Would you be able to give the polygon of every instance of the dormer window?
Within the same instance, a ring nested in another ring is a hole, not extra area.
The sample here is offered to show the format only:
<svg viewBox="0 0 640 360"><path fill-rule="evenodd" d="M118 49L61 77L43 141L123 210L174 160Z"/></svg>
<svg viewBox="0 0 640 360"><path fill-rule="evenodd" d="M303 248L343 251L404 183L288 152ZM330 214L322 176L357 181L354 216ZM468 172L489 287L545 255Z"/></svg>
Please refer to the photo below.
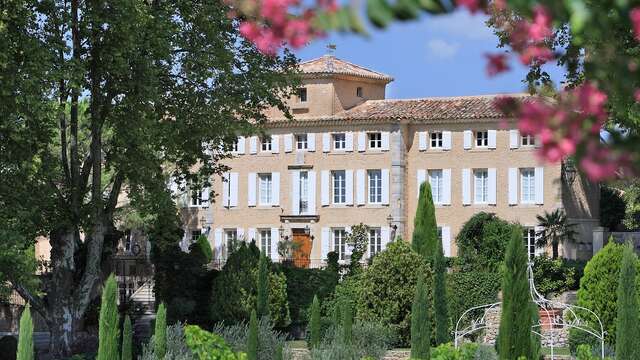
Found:
<svg viewBox="0 0 640 360"><path fill-rule="evenodd" d="M299 102L307 102L307 89L305 88L300 88L297 90L297 94Z"/></svg>
<svg viewBox="0 0 640 360"><path fill-rule="evenodd" d="M272 150L272 141L271 136L267 136L261 139L261 151L266 152L271 152Z"/></svg>
<svg viewBox="0 0 640 360"><path fill-rule="evenodd" d="M363 88L361 87L357 87L356 90L356 96L361 98L365 97L363 95Z"/></svg>
<svg viewBox="0 0 640 360"><path fill-rule="evenodd" d="M344 133L335 133L334 135L333 133L333 138L334 150L345 150L346 148L346 137Z"/></svg>

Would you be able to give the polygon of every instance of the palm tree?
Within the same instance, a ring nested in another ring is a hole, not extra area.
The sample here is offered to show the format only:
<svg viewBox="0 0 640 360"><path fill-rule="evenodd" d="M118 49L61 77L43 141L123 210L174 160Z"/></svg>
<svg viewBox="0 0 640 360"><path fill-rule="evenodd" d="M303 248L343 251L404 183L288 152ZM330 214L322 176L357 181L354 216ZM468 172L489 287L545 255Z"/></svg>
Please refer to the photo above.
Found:
<svg viewBox="0 0 640 360"><path fill-rule="evenodd" d="M538 226L542 229L536 233L537 240L535 245L539 247L544 247L551 243L552 247L552 258L554 259L558 258L558 247L560 243L571 242L575 241L575 239L578 233L574 230L575 224L569 223L565 212L559 208L550 213L545 211L544 215L537 215Z"/></svg>

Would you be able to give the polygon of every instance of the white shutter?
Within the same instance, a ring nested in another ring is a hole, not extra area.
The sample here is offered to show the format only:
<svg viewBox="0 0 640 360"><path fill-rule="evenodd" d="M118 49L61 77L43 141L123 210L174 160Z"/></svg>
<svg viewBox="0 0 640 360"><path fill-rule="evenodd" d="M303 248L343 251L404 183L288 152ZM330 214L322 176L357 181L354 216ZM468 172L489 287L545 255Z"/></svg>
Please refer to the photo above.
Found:
<svg viewBox="0 0 640 360"><path fill-rule="evenodd" d="M363 205L365 204L366 182L366 173L364 169L358 169L356 173L356 201L357 205Z"/></svg>
<svg viewBox="0 0 640 360"><path fill-rule="evenodd" d="M472 139L472 131L470 130L465 130L463 134L464 137L463 142L464 149L471 149Z"/></svg>
<svg viewBox="0 0 640 360"><path fill-rule="evenodd" d="M292 152L293 146L293 134L285 134L284 137L284 152L288 153L291 152Z"/></svg>
<svg viewBox="0 0 640 360"><path fill-rule="evenodd" d="M366 132L361 131L363 132L358 132L358 139L357 150L360 152L364 152L366 149Z"/></svg>
<svg viewBox="0 0 640 360"><path fill-rule="evenodd" d="M443 252L445 257L451 257L451 238L450 227L446 226L441 227L442 240L442 244Z"/></svg>
<svg viewBox="0 0 640 360"><path fill-rule="evenodd" d="M271 143L272 141L271 153L279 153L279 136L277 135L271 135Z"/></svg>
<svg viewBox="0 0 640 360"><path fill-rule="evenodd" d="M450 131L443 131L443 149L446 150L451 150L452 144L452 132Z"/></svg>
<svg viewBox="0 0 640 360"><path fill-rule="evenodd" d="M389 146L390 134L388 131L383 131L381 134L382 151L387 151L389 150Z"/></svg>
<svg viewBox="0 0 640 360"><path fill-rule="evenodd" d="M230 173L223 173L222 178L222 188L223 186L222 193L222 206L225 207L230 207Z"/></svg>
<svg viewBox="0 0 640 360"><path fill-rule="evenodd" d="M291 187L292 191L291 208L291 212L294 216L300 214L300 184L299 177L300 173L297 169L291 172Z"/></svg>
<svg viewBox="0 0 640 360"><path fill-rule="evenodd" d="M255 173L249 173L248 176L248 206L256 206L256 192L257 174Z"/></svg>
<svg viewBox="0 0 640 360"><path fill-rule="evenodd" d="M250 154L256 154L257 152L257 136L251 136L249 140L249 150Z"/></svg>
<svg viewBox="0 0 640 360"><path fill-rule="evenodd" d="M236 228L236 233L238 241L246 241L246 239L244 239L244 229L242 228Z"/></svg>
<svg viewBox="0 0 640 360"><path fill-rule="evenodd" d="M442 204L445 205L451 205L451 169L443 169L443 189Z"/></svg>
<svg viewBox="0 0 640 360"><path fill-rule="evenodd" d="M349 152L353 151L353 132L346 132L345 135L345 149L348 153Z"/></svg>
<svg viewBox="0 0 640 360"><path fill-rule="evenodd" d="M518 168L508 168L508 201L509 205L516 205L518 202Z"/></svg>
<svg viewBox="0 0 640 360"><path fill-rule="evenodd" d="M272 175L272 200L271 205L274 206L279 206L280 204L279 199L280 201L280 173L278 172L273 172Z"/></svg>
<svg viewBox="0 0 640 360"><path fill-rule="evenodd" d="M327 256L330 251L330 228L326 227L323 227L321 231L321 258L326 261L327 257Z"/></svg>
<svg viewBox="0 0 640 360"><path fill-rule="evenodd" d="M495 130L488 130L488 148L492 149L496 149L496 143L497 131Z"/></svg>
<svg viewBox="0 0 640 360"><path fill-rule="evenodd" d="M418 146L419 151L423 151L427 150L427 133L425 132L418 132L418 140L419 148Z"/></svg>
<svg viewBox="0 0 640 360"><path fill-rule="evenodd" d="M214 231L214 240L213 247L214 259L218 260L222 259L222 254L223 236L223 232L222 228L216 228Z"/></svg>
<svg viewBox="0 0 640 360"><path fill-rule="evenodd" d="M535 256L539 256L543 255L546 251L545 247L541 247L535 246ZM535 226L534 229L536 236L535 234L535 239L536 243L537 241L539 237L540 236L536 235L544 230L544 227L540 226Z"/></svg>
<svg viewBox="0 0 640 360"><path fill-rule="evenodd" d="M330 193L329 195L330 185L330 171L326 170L322 170L321 173L321 205L323 206L327 206L329 205Z"/></svg>
<svg viewBox="0 0 640 360"><path fill-rule="evenodd" d="M462 201L463 205L470 205L471 203L471 193L470 189L471 177L471 173L470 169L466 168L462 170Z"/></svg>
<svg viewBox="0 0 640 360"><path fill-rule="evenodd" d="M238 205L238 195L239 177L239 173L235 172L231 172L233 173L230 173L230 184L229 182L230 190L230 199L229 199L231 208L232 207L237 207Z"/></svg>
<svg viewBox="0 0 640 360"><path fill-rule="evenodd" d="M426 181L426 170L424 169L421 169L417 170L417 198L421 197L420 196L420 190L422 183Z"/></svg>
<svg viewBox="0 0 640 360"><path fill-rule="evenodd" d="M520 137L519 130L515 129L511 129L509 133L510 139L510 149L514 149L519 148L520 141Z"/></svg>
<svg viewBox="0 0 640 360"><path fill-rule="evenodd" d="M239 136L238 138L237 153L240 154L245 154L245 137L243 136Z"/></svg>
<svg viewBox="0 0 640 360"><path fill-rule="evenodd" d="M535 198L536 204L544 204L544 168L542 167L537 167L536 166L534 176L535 174Z"/></svg>
<svg viewBox="0 0 640 360"><path fill-rule="evenodd" d="M171 176L168 181L167 187L171 194L171 196L177 196L178 192L178 185L174 177L172 176Z"/></svg>
<svg viewBox="0 0 640 360"><path fill-rule="evenodd" d="M383 169L381 170L382 184L382 203L386 205L390 204L389 203L389 179L390 181L389 173L389 169Z"/></svg>
<svg viewBox="0 0 640 360"><path fill-rule="evenodd" d="M256 234L256 229L254 228L248 228L247 232L247 236L245 240L248 244L249 243L256 241L257 243Z"/></svg>
<svg viewBox="0 0 640 360"><path fill-rule="evenodd" d="M394 239L390 239L390 228L385 226L382 226L380 232L381 230L381 249L383 252L386 248L388 243Z"/></svg>
<svg viewBox="0 0 640 360"><path fill-rule="evenodd" d="M210 187L207 186L202 188L202 196L201 194L202 206L204 207L208 207L211 205L209 204L210 198Z"/></svg>
<svg viewBox="0 0 640 360"><path fill-rule="evenodd" d="M353 170L346 170L345 173L345 186L346 190L345 192L346 200L346 204L349 205L353 205Z"/></svg>
<svg viewBox="0 0 640 360"><path fill-rule="evenodd" d="M309 171L308 174L308 210L309 214L316 215L316 171Z"/></svg>
<svg viewBox="0 0 640 360"><path fill-rule="evenodd" d="M278 228L271 228L271 260L274 262L278 262L279 260L278 248L278 244L280 240L279 232Z"/></svg>
<svg viewBox="0 0 640 360"><path fill-rule="evenodd" d="M315 133L308 133L307 136L307 141L308 151L313 152L315 151Z"/></svg>
<svg viewBox="0 0 640 360"><path fill-rule="evenodd" d="M322 146L323 152L330 152L331 146L331 134L329 133L323 133L322 136Z"/></svg>
<svg viewBox="0 0 640 360"><path fill-rule="evenodd" d="M496 172L496 168L489 168L488 171L488 203L492 205L496 205L497 201L496 199L497 195L497 185Z"/></svg>

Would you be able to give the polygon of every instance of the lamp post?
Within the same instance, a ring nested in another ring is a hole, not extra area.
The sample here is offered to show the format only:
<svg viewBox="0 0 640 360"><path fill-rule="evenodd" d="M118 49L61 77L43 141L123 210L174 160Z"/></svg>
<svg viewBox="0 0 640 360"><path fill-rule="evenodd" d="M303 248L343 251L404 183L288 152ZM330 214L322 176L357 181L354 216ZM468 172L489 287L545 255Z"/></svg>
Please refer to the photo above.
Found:
<svg viewBox="0 0 640 360"><path fill-rule="evenodd" d="M396 236L397 226L398 225L394 224L394 217L390 214L389 214L386 219L388 224L391 231L390 236L390 240L391 242L395 241Z"/></svg>

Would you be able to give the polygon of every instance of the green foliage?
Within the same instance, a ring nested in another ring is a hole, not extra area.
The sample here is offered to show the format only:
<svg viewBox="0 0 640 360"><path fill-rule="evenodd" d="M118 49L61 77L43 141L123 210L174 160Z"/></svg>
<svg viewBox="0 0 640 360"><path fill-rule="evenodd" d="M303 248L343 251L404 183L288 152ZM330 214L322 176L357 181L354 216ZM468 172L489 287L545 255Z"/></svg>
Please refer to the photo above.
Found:
<svg viewBox="0 0 640 360"><path fill-rule="evenodd" d="M155 347L154 352L158 360L164 360L167 350L167 342L166 333L167 329L166 316L166 308L163 302L158 306L155 322L155 332L154 330Z"/></svg>
<svg viewBox="0 0 640 360"><path fill-rule="evenodd" d="M623 188L624 192L623 198L626 204L625 215L623 222L626 229L633 231L640 229L640 182L636 179Z"/></svg>
<svg viewBox="0 0 640 360"><path fill-rule="evenodd" d="M426 279L427 287L431 287L431 272L423 257L416 253L405 242L397 241L388 245L387 249L375 257L372 264L366 270L361 277L352 283L354 290L352 299L356 299L356 311L357 317L363 320L387 324L397 331L400 337L401 345L409 345L411 324L410 315L418 274L423 273ZM339 296L339 291L340 286L335 290Z"/></svg>
<svg viewBox="0 0 640 360"><path fill-rule="evenodd" d="M244 360L248 358L244 353L234 353L233 351L220 336L206 331L195 325L187 325L184 330L186 344L198 360Z"/></svg>
<svg viewBox="0 0 640 360"><path fill-rule="evenodd" d="M361 270L361 260L366 253L369 240L369 227L361 222L360 224L352 226L350 232L345 239L346 243L350 245L352 250L349 267L349 274L352 275Z"/></svg>
<svg viewBox="0 0 640 360"><path fill-rule="evenodd" d="M310 316L309 312L314 296L317 296L321 303L331 296L338 282L338 273L324 269L308 269L293 267L281 267L282 271L286 278L287 298L292 324L304 324L309 320Z"/></svg>
<svg viewBox="0 0 640 360"><path fill-rule="evenodd" d="M550 213L545 211L543 215L536 215L538 225L543 229L536 233L537 238L536 242L536 246L540 247L544 247L550 244L552 247L552 258L555 259L559 257L559 245L568 242L574 242L578 234L575 228L575 224L569 222L567 215L562 209L556 209Z"/></svg>
<svg viewBox="0 0 640 360"><path fill-rule="evenodd" d="M474 360L477 353L478 345L474 343L469 343L462 345L459 349L455 349L451 343L445 343L447 344L442 344L433 349L432 354L430 359L435 360Z"/></svg>
<svg viewBox="0 0 640 360"><path fill-rule="evenodd" d="M120 360L133 360L132 347L132 326L131 321L129 315L126 315L124 320L122 341L121 356Z"/></svg>
<svg viewBox="0 0 640 360"><path fill-rule="evenodd" d="M431 188L429 182L423 182L420 187L420 194L414 222L414 228L412 240L412 247L417 253L421 255L431 264L435 255L441 247L437 234L437 226L435 216L435 208L433 202Z"/></svg>
<svg viewBox="0 0 640 360"><path fill-rule="evenodd" d="M473 358L473 360L498 360L498 356L493 346L492 346L485 344L479 344Z"/></svg>
<svg viewBox="0 0 640 360"><path fill-rule="evenodd" d="M640 359L640 354L638 350L640 346L637 336L640 332L640 324L638 302L638 293L636 287L638 261L630 243L623 248L623 253L617 291L616 358L623 360Z"/></svg>
<svg viewBox="0 0 640 360"><path fill-rule="evenodd" d="M447 281L448 291L448 303L451 314L451 318L454 324L458 321L463 312L472 307L484 304L494 303L498 301L498 293L500 289L501 277L501 273L491 272L469 271L454 271L448 275ZM474 317L481 315L480 310L470 315ZM463 323L463 325L468 325L468 323Z"/></svg>
<svg viewBox="0 0 640 360"><path fill-rule="evenodd" d="M309 348L313 348L317 346L320 342L321 336L320 332L320 328L321 324L320 323L321 319L320 308L320 304L317 296L314 296L311 308L311 317L309 325L310 331L310 335Z"/></svg>
<svg viewBox="0 0 640 360"><path fill-rule="evenodd" d="M430 297L425 282L425 276L421 272L418 277L414 298L411 311L411 359L421 359L430 360L431 335L431 326L430 305L429 301Z"/></svg>
<svg viewBox="0 0 640 360"><path fill-rule="evenodd" d="M25 234L25 229L16 230L8 229L10 225L4 225L2 221L2 212L9 209L0 209L0 229L0 301L7 300L13 290L10 285L12 283L19 283L32 293L36 293L39 289L40 281L37 275L37 270L39 265L46 265L40 263L35 256L35 247L32 241L27 241Z"/></svg>
<svg viewBox="0 0 640 360"><path fill-rule="evenodd" d="M261 255L260 258L258 268L257 289L256 306L257 314L259 318L265 317L269 317L269 276L268 261L265 255Z"/></svg>
<svg viewBox="0 0 640 360"><path fill-rule="evenodd" d="M625 218L626 204L621 191L605 184L600 186L600 225L606 228L610 231L617 231L624 218Z"/></svg>
<svg viewBox="0 0 640 360"><path fill-rule="evenodd" d="M268 319L258 319L258 359L263 360L275 360L275 355L277 349L286 345L287 335L273 329ZM214 325L211 331L223 337L226 343L236 352L247 352L248 348L247 349L249 330L249 326L247 322L242 322L231 325L227 325L220 323Z"/></svg>
<svg viewBox="0 0 640 360"><path fill-rule="evenodd" d="M195 359L193 354L187 345L186 342L183 326L180 322L167 327L166 345L167 344L164 360L193 360ZM157 358L155 354L155 338L153 335L149 342L142 347L142 354L137 360L156 360Z"/></svg>
<svg viewBox="0 0 640 360"><path fill-rule="evenodd" d="M277 347L273 358L275 360L284 360L283 347L282 345L281 345Z"/></svg>
<svg viewBox="0 0 640 360"><path fill-rule="evenodd" d="M327 329L320 345L311 350L311 360L359 360L368 357L379 359L391 348L396 339L394 332L387 325L371 322L356 321L353 325L353 332L352 341L348 344L343 337L343 331L340 326Z"/></svg>
<svg viewBox="0 0 640 360"><path fill-rule="evenodd" d="M341 317L342 315L342 323L343 337L344 341L348 344L352 342L353 334L353 311L352 306L350 301L344 301L342 304Z"/></svg>
<svg viewBox="0 0 640 360"><path fill-rule="evenodd" d="M565 261L562 259L551 259L546 254L539 256L535 256L533 268L536 289L547 298L552 294L558 294L575 288L577 282L576 269L573 267L565 265Z"/></svg>
<svg viewBox="0 0 640 360"><path fill-rule="evenodd" d="M512 225L491 213L479 212L470 218L461 229L456 239L456 243L458 247L458 258L460 263L465 271L472 270L494 272L498 272L503 261L506 247L509 241L513 224Z"/></svg>
<svg viewBox="0 0 640 360"><path fill-rule="evenodd" d="M596 358L593 356L591 346L584 344L577 346L576 359L577 360L592 360Z"/></svg>
<svg viewBox="0 0 640 360"><path fill-rule="evenodd" d="M33 328L33 322L31 316L30 307L27 303L20 319L20 324L18 341L17 352L16 356L17 360L34 360Z"/></svg>
<svg viewBox="0 0 640 360"><path fill-rule="evenodd" d="M617 332L616 329L617 307L617 289L624 246L616 243L610 240L608 244L595 255L586 265L577 295L577 305L584 307L598 314L605 330L607 343L612 345L616 343L615 337ZM585 320L592 326L598 326L595 319L588 313L580 313L581 318ZM639 290L638 283L638 279L636 279L636 291Z"/></svg>
<svg viewBox="0 0 640 360"><path fill-rule="evenodd" d="M450 340L450 323L448 301L447 296L446 273L447 271L444 256L442 250L442 246L438 246L438 249L434 259L433 298L433 309L435 324L435 344L437 345L449 342Z"/></svg>
<svg viewBox="0 0 640 360"><path fill-rule="evenodd" d="M99 340L97 360L110 360L119 358L118 346L119 330L119 317L117 305L117 285L115 277L112 273L106 281L102 291L101 303L99 321Z"/></svg>
<svg viewBox="0 0 640 360"><path fill-rule="evenodd" d="M213 252L206 236L204 235L200 235L197 239L196 243L200 250L206 262L206 263L210 263L212 261L213 257Z"/></svg>
<svg viewBox="0 0 640 360"><path fill-rule="evenodd" d="M247 341L247 356L248 360L258 360L258 349L259 345L258 332L258 324L256 312L252 310L249 325L249 331Z"/></svg>
<svg viewBox="0 0 640 360"><path fill-rule="evenodd" d="M522 230L518 227L514 227L511 234L511 238L505 256L502 287L503 297L501 311L501 318L497 343L498 352L500 359L511 360L523 356L530 359L535 359L539 356L533 339L537 336L530 331L537 314L537 307L531 300L527 272L527 255L523 245Z"/></svg>

